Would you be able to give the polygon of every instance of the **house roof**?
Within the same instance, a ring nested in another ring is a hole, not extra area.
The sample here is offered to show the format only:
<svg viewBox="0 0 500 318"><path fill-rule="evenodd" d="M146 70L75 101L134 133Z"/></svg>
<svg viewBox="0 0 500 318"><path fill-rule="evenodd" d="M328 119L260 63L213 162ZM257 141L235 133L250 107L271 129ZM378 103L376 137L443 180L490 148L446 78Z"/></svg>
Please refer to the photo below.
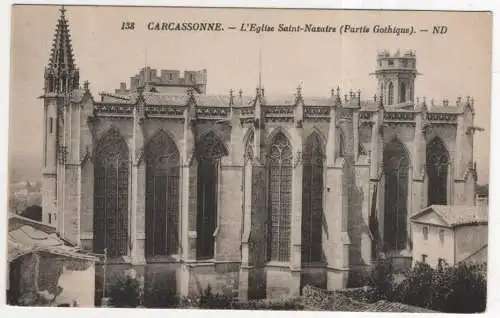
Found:
<svg viewBox="0 0 500 318"><path fill-rule="evenodd" d="M437 214L449 227L455 227L461 225L487 223L488 221L487 215L483 214L479 206L466 206L438 205L431 205L411 217L411 220L416 221L423 221L422 217L427 214L433 212Z"/></svg>
<svg viewBox="0 0 500 318"><path fill-rule="evenodd" d="M8 261L11 262L24 255L35 252L45 252L68 257L93 261L99 260L96 256L85 253L76 247L69 244L58 237L53 228L42 223L34 221L12 214L9 217L8 250Z"/></svg>

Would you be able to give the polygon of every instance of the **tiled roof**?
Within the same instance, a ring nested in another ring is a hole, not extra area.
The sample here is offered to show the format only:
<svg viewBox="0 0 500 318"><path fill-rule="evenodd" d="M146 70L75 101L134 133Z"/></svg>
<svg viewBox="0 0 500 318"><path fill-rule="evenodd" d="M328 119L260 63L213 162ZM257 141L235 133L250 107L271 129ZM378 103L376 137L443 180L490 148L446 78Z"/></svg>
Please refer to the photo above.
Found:
<svg viewBox="0 0 500 318"><path fill-rule="evenodd" d="M415 220L420 216L426 214L430 211L433 211L443 218L443 219L448 225L452 227L460 225L479 223L488 222L487 215L484 215L479 207L480 206L468 206L436 205L432 205L411 217L411 218Z"/></svg>
<svg viewBox="0 0 500 318"><path fill-rule="evenodd" d="M77 248L67 244L54 233L49 233L40 229L45 227L41 223L40 227L38 223L34 221L31 225L27 224L26 219L22 218L22 226L9 230L8 237L8 261L10 262L25 254L32 253L38 251L47 252L53 254L82 259L97 261L97 257L83 253ZM16 221L17 216L10 215L8 223Z"/></svg>
<svg viewBox="0 0 500 318"><path fill-rule="evenodd" d="M220 106L229 106L229 99L230 101L229 95L196 95L196 104L200 106L211 106L215 107Z"/></svg>
<svg viewBox="0 0 500 318"><path fill-rule="evenodd" d="M429 107L429 112L438 113L443 113L458 114L463 112L463 110L461 107L451 106L434 105L434 106Z"/></svg>

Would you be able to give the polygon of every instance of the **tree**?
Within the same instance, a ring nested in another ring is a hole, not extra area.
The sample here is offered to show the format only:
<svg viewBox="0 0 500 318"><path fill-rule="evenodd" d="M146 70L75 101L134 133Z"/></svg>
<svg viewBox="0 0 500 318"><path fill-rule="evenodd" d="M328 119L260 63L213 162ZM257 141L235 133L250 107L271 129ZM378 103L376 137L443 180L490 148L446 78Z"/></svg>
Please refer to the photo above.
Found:
<svg viewBox="0 0 500 318"><path fill-rule="evenodd" d="M21 214L21 216L37 221L41 222L42 220L42 209L41 207L37 205L33 205L26 208Z"/></svg>

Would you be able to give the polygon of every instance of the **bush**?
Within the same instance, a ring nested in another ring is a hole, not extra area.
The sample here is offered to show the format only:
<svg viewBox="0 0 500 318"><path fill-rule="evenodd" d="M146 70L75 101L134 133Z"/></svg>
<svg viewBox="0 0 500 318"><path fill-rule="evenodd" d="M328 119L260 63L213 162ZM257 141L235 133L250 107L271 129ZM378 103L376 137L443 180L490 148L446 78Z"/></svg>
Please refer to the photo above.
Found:
<svg viewBox="0 0 500 318"><path fill-rule="evenodd" d="M199 308L210 309L228 309L232 307L233 297L220 294L212 292L212 288L209 284L208 286L202 294L199 299Z"/></svg>
<svg viewBox="0 0 500 318"><path fill-rule="evenodd" d="M234 301L233 297L220 294L213 292L211 285L208 285L201 295L193 297L193 296L184 297L181 302L181 306L184 308L190 308L213 309L228 309L232 307Z"/></svg>
<svg viewBox="0 0 500 318"><path fill-rule="evenodd" d="M418 263L408 272L406 279L396 288L393 299L391 300L411 305L422 307L438 311L452 313L472 313L483 312L486 307L486 279L483 266L479 265L471 265L463 263L451 267L446 264L441 264L436 270L426 264Z"/></svg>
<svg viewBox="0 0 500 318"><path fill-rule="evenodd" d="M135 308L140 305L141 296L140 285L138 280L127 275L127 276L123 278L118 280L111 288L109 293L110 303L113 307Z"/></svg>
<svg viewBox="0 0 500 318"><path fill-rule="evenodd" d="M369 286L373 288L375 293L379 298L378 300L385 299L392 299L394 281L392 265L391 261L380 256L376 260L373 268L370 275Z"/></svg>
<svg viewBox="0 0 500 318"><path fill-rule="evenodd" d="M148 308L175 308L179 306L180 299L175 294L169 287L167 282L156 283L155 286L153 286L144 290L143 305Z"/></svg>
<svg viewBox="0 0 500 318"><path fill-rule="evenodd" d="M209 284L208 286L202 293L202 294L196 297L184 297L181 302L181 308L188 308L213 309L230 309L253 310L299 310L304 309L301 298L287 298L268 300L270 299L243 301L239 301L231 296L216 293L212 292L212 288Z"/></svg>
<svg viewBox="0 0 500 318"><path fill-rule="evenodd" d="M410 305L427 308L431 308L433 293L432 284L434 276L434 270L428 265L424 263L416 263L414 267L407 273L406 279L397 286L392 297L391 301L399 302Z"/></svg>

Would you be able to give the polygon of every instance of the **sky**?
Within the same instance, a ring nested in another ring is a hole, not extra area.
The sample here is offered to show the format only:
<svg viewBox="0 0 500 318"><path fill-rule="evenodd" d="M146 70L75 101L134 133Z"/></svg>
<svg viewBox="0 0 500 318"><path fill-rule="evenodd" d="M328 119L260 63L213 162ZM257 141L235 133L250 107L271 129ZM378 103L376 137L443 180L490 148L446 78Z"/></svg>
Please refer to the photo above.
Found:
<svg viewBox="0 0 500 318"><path fill-rule="evenodd" d="M375 69L377 51L386 49L392 52L411 49L416 51L418 71L423 74L417 78L415 96L440 101L447 97L453 104L458 96L472 96L475 100L476 115L475 124L486 131L477 133L475 140L475 159L478 163L479 183L488 183L491 92L491 46L492 16L486 13L428 12L337 11L328 10L222 9L67 6L67 15L77 65L80 69L81 82L88 80L95 99L98 92L115 90L121 81L126 81L146 64L154 68L188 70L207 69L208 75L207 94L226 94L231 89L253 94L258 83L259 63L259 49L262 53L262 83L267 95L292 95L300 83L304 96L329 96L331 88L339 86L345 92L350 89L361 90L362 99L371 99L376 92L376 79L369 74ZM9 139L9 155L12 162L19 162L30 157L35 165L41 163L43 103L37 97L42 94L44 68L48 62L59 11L57 6L18 5L13 7L12 25L11 97ZM289 33L247 33L238 31L242 23L251 23L275 25L304 23L361 26L365 25L371 28L375 25L413 26L417 29L431 29L436 25L445 25L449 29L445 35L433 35L431 31L410 36L389 34ZM210 33L150 31L145 27L149 21L220 22L225 26L234 25L238 30ZM123 21L134 21L135 30L120 31Z"/></svg>

